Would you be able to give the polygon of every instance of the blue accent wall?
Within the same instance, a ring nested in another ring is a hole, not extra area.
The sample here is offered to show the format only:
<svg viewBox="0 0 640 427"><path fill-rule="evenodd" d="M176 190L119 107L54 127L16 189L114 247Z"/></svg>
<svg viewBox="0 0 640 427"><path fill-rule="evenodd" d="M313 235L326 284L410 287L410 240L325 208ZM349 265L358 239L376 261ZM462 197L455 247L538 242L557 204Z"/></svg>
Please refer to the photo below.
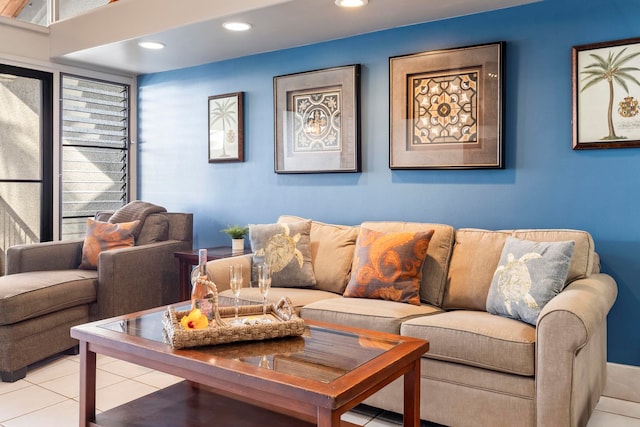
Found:
<svg viewBox="0 0 640 427"><path fill-rule="evenodd" d="M640 8L632 0L547 0L524 6L368 34L356 37L139 77L138 197L166 206L169 210L194 212L195 247L229 244L228 238L218 230L230 224L274 222L280 214L293 214L328 222L356 224L366 220L399 220L448 223L455 227L504 228L570 228L587 230L593 235L604 272L611 274L619 285L619 296L608 318L608 361L640 366L640 218L640 148L581 151L572 151L572 105L571 46L640 36ZM388 57L413 53L488 43L506 41L505 132L506 170L442 170L396 171L389 170L389 86ZM362 174L274 174L273 76L357 63L362 64L361 100ZM208 164L207 96L245 91L245 163ZM640 87L631 85L631 94L640 99Z"/></svg>

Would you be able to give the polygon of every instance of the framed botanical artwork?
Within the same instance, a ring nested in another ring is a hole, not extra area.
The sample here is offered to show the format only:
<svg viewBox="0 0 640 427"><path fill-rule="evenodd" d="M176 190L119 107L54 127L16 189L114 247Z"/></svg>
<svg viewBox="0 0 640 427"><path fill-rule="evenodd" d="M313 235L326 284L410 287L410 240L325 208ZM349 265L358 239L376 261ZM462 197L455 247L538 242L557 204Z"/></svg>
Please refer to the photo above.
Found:
<svg viewBox="0 0 640 427"><path fill-rule="evenodd" d="M209 131L209 163L228 162L244 162L244 143L243 92L236 92L227 94L212 96L208 97Z"/></svg>
<svg viewBox="0 0 640 427"><path fill-rule="evenodd" d="M503 58L505 46L503 42L445 50L431 51L389 58L390 80L390 154L389 165L391 169L448 169L503 168L504 158L502 137L503 121Z"/></svg>
<svg viewBox="0 0 640 427"><path fill-rule="evenodd" d="M576 46L572 48L573 125L573 149L590 149L640 147L640 111L639 107L640 91L640 38L629 39Z"/></svg>
<svg viewBox="0 0 640 427"><path fill-rule="evenodd" d="M275 173L282 173L360 172L360 65L352 65L274 77L275 145Z"/></svg>

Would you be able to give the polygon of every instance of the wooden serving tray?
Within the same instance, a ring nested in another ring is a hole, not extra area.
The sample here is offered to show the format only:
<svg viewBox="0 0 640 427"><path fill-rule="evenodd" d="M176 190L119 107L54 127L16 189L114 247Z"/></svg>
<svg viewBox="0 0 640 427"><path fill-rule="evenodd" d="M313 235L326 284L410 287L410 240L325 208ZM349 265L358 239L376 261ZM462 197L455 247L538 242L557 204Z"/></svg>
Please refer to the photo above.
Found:
<svg viewBox="0 0 640 427"><path fill-rule="evenodd" d="M210 322L208 328L187 330L182 327L179 321L190 313L186 311L176 311L173 307L169 306L163 315L163 323L166 342L176 349L200 346L220 344L243 341L255 341L290 336L301 336L305 330L304 321L296 315L288 298L282 298L278 304L271 304L267 306L267 315L271 322L263 322L263 305L257 305L239 306L239 317L246 322L241 325L232 325L228 323L235 317L235 309L231 307L223 307L218 310L223 325L217 325L215 321Z"/></svg>

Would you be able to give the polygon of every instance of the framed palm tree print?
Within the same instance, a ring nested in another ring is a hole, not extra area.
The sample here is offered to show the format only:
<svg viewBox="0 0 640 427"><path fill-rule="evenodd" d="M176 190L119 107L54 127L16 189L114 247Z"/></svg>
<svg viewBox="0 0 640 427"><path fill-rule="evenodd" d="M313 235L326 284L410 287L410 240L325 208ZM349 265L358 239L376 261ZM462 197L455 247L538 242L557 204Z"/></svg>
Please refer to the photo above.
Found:
<svg viewBox="0 0 640 427"><path fill-rule="evenodd" d="M572 48L573 124L573 149L590 149L640 147L640 111L639 107L640 89L640 38L629 39L576 46Z"/></svg>
<svg viewBox="0 0 640 427"><path fill-rule="evenodd" d="M209 139L209 163L224 162L244 162L243 98L244 92L238 92L208 97Z"/></svg>

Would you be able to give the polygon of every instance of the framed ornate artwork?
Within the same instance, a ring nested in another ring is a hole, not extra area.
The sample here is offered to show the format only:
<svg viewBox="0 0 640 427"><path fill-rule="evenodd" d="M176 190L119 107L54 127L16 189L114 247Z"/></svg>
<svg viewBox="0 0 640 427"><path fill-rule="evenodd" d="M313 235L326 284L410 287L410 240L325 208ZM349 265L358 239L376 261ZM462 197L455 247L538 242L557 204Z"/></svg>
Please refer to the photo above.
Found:
<svg viewBox="0 0 640 427"><path fill-rule="evenodd" d="M274 77L275 145L274 167L276 173L360 172L360 65L345 66Z"/></svg>
<svg viewBox="0 0 640 427"><path fill-rule="evenodd" d="M390 58L390 157L389 164L391 169L448 169L503 168L504 158L502 137L503 119L503 59L505 43L497 43L445 50L432 51Z"/></svg>
<svg viewBox="0 0 640 427"><path fill-rule="evenodd" d="M573 149L591 149L640 147L640 110L639 106L640 90L640 38L620 40L572 47L573 127Z"/></svg>
<svg viewBox="0 0 640 427"><path fill-rule="evenodd" d="M232 162L244 162L244 143L243 92L236 92L227 94L212 96L208 97L209 139L209 163Z"/></svg>

